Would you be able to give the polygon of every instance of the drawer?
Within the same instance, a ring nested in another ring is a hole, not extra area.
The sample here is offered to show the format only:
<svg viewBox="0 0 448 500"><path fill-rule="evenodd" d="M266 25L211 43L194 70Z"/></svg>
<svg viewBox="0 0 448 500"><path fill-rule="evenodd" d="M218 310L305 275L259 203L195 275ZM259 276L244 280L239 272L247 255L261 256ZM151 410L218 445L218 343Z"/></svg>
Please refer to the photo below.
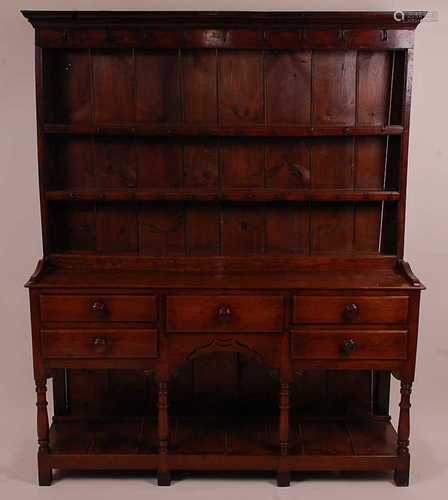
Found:
<svg viewBox="0 0 448 500"><path fill-rule="evenodd" d="M44 358L141 358L154 358L158 356L157 339L157 331L152 329L88 330L68 329L57 329L53 330L42 330L42 352Z"/></svg>
<svg viewBox="0 0 448 500"><path fill-rule="evenodd" d="M167 298L167 330L173 332L281 332L283 327L283 296L234 296L230 295L208 296L190 296L171 296Z"/></svg>
<svg viewBox="0 0 448 500"><path fill-rule="evenodd" d="M344 330L306 330L291 332L291 347L292 357L296 359L368 359L386 359L401 360L407 358L407 332L403 330Z"/></svg>
<svg viewBox="0 0 448 500"><path fill-rule="evenodd" d="M408 296L358 296L354 295L316 296L310 296L304 295L294 297L293 314L293 323L305 323L334 324L343 323L347 324L356 323L374 324L401 323L406 322L408 314Z"/></svg>
<svg viewBox="0 0 448 500"><path fill-rule="evenodd" d="M41 295L40 300L41 319L43 322L52 321L61 321L68 322L86 321L144 322L151 322L156 320L157 316L156 300L155 296L136 295Z"/></svg>

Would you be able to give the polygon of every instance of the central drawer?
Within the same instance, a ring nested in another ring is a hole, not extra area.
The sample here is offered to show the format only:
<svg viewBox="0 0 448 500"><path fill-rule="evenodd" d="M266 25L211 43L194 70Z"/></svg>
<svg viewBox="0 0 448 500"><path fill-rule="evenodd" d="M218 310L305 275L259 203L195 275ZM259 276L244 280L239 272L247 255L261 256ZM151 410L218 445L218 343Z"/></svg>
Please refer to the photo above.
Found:
<svg viewBox="0 0 448 500"><path fill-rule="evenodd" d="M44 322L58 321L75 322L81 321L90 322L154 322L157 318L157 313L156 300L155 296L149 295L92 295L43 295L40 297L41 319Z"/></svg>
<svg viewBox="0 0 448 500"><path fill-rule="evenodd" d="M167 330L173 332L281 332L283 327L283 296L252 295L248 296L240 295L225 295L207 296L201 295L189 296L167 296Z"/></svg>

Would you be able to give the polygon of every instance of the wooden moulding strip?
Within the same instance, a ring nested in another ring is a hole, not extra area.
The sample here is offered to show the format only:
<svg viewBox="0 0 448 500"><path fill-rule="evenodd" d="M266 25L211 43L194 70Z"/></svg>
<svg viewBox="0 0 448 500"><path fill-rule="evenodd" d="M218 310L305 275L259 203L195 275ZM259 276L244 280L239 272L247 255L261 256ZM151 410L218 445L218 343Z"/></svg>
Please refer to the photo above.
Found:
<svg viewBox="0 0 448 500"><path fill-rule="evenodd" d="M330 190L281 190L260 188L254 190L242 189L208 190L202 191L174 189L146 190L87 190L83 191L69 190L55 190L46 192L47 201L73 202L100 201L117 201L121 202L144 201L226 201L257 202L270 201L274 202L283 201L326 201L330 202L349 201L365 202L370 201L399 201L401 194L397 191L372 191Z"/></svg>
<svg viewBox="0 0 448 500"><path fill-rule="evenodd" d="M135 124L131 125L106 124L101 126L90 124L43 124L43 131L48 134L78 134L101 135L162 136L174 137L179 136L227 136L250 137L311 137L334 136L367 136L402 135L403 127L398 125L374 127L335 126L331 127L309 126L302 127L294 126L280 126L274 127L261 125L257 126L234 127L228 126L197 126L183 125L167 126Z"/></svg>
<svg viewBox="0 0 448 500"><path fill-rule="evenodd" d="M46 457L49 466L53 468L91 470L99 469L112 470L137 470L142 469L153 470L157 469L159 457L157 454L112 454L51 454ZM262 470L269 471L278 469L279 455L207 455L172 454L168 455L169 467L173 470L206 470L210 471L223 470ZM324 471L339 470L367 471L372 470L387 470L396 468L399 464L399 457L379 455L378 456L330 455L291 455L286 458L287 466L292 470Z"/></svg>

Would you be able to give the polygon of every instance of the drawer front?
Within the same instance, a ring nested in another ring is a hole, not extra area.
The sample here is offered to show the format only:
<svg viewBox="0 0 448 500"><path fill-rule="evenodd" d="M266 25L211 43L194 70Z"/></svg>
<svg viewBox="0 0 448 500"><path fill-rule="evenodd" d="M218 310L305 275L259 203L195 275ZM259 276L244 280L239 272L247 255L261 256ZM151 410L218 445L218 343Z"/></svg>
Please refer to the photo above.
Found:
<svg viewBox="0 0 448 500"><path fill-rule="evenodd" d="M402 323L406 322L408 314L408 297L404 296L295 296L293 310L293 323L330 324L345 324L358 323L373 324Z"/></svg>
<svg viewBox="0 0 448 500"><path fill-rule="evenodd" d="M42 322L51 321L64 321L68 322L75 321L87 321L146 322L156 321L157 315L156 300L155 296L130 295L43 295L40 297L41 317Z"/></svg>
<svg viewBox="0 0 448 500"><path fill-rule="evenodd" d="M349 330L304 330L302 331L292 331L291 336L291 347L292 357L296 359L319 359L323 360L330 359L352 359L403 360L407 358L407 332L403 330L365 330L361 331Z"/></svg>
<svg viewBox="0 0 448 500"><path fill-rule="evenodd" d="M167 330L173 332L281 332L283 325L283 296L235 296L223 295L221 296L171 296L167 298Z"/></svg>
<svg viewBox="0 0 448 500"><path fill-rule="evenodd" d="M68 358L72 359L95 358L154 358L158 356L157 341L157 331L152 329L98 330L56 329L58 330L42 330L42 350L44 358Z"/></svg>

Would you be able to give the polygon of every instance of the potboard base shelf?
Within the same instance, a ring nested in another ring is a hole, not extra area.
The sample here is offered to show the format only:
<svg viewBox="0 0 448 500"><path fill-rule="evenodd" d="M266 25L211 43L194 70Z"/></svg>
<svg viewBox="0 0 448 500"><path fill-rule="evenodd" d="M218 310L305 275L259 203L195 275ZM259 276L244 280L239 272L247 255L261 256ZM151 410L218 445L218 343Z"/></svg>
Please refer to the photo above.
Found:
<svg viewBox="0 0 448 500"><path fill-rule="evenodd" d="M170 421L173 430L168 458L169 470L204 471L277 471L280 460L279 449L276 444L278 419L274 417L242 419L228 419L220 417L174 417ZM366 471L395 469L400 466L400 460L396 453L396 433L390 422L374 421L350 422L339 420L330 421L326 419L294 422L290 430L290 454L286 457L281 457L282 465L291 471ZM50 454L45 457L50 467L59 469L152 470L157 470L159 461L157 446L157 422L153 419L118 419L109 421L59 420L53 423L50 432Z"/></svg>

